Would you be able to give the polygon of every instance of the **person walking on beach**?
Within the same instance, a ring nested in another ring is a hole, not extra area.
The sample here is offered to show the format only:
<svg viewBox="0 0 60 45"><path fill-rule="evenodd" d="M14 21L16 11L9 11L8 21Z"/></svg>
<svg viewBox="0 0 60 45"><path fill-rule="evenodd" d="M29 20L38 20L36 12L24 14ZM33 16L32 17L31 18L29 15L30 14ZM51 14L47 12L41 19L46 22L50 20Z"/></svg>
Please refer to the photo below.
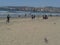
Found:
<svg viewBox="0 0 60 45"><path fill-rule="evenodd" d="M10 20L10 17L8 13L7 17L7 21L9 24Z"/></svg>
<svg viewBox="0 0 60 45"><path fill-rule="evenodd" d="M34 19L35 19L35 15L31 15L31 18Z"/></svg>

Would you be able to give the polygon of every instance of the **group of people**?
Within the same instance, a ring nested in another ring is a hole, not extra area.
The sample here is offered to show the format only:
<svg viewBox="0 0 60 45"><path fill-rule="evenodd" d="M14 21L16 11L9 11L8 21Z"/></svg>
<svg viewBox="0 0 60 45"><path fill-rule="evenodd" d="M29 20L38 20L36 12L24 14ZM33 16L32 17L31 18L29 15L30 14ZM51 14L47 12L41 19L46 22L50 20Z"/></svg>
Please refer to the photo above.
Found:
<svg viewBox="0 0 60 45"><path fill-rule="evenodd" d="M10 20L10 15L7 15L7 21L9 24ZM45 43L48 43L48 39L46 38L44 38ZM44 18L42 19L48 19L47 15L46 15L42 17ZM31 15L31 18L34 19L35 19L35 15Z"/></svg>
<svg viewBox="0 0 60 45"><path fill-rule="evenodd" d="M43 15L43 19L48 19L48 16L47 15Z"/></svg>
<svg viewBox="0 0 60 45"><path fill-rule="evenodd" d="M43 15L43 19L48 19L48 16L47 15ZM35 15L31 15L31 18L34 19L35 19L36 16Z"/></svg>
<svg viewBox="0 0 60 45"><path fill-rule="evenodd" d="M10 21L10 15L8 13L7 18L7 23L11 22ZM35 19L35 15L31 15L31 18L34 19ZM25 16L26 18L26 15ZM19 15L19 17L20 17L20 16Z"/></svg>
<svg viewBox="0 0 60 45"><path fill-rule="evenodd" d="M9 24L10 20L10 15L8 13L7 17L7 21ZM48 19L48 16L47 15L43 15L43 19ZM31 18L34 19L35 19L36 16L35 15L31 15ZM26 16L26 15L25 14L25 16ZM20 16L19 15L19 17L20 17Z"/></svg>

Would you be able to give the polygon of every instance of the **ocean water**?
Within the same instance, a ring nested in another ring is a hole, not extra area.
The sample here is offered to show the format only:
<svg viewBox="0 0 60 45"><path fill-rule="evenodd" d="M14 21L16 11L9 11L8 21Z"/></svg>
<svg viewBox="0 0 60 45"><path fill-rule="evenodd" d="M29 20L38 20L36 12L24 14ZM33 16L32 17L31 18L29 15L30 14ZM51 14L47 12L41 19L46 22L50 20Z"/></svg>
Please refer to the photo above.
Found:
<svg viewBox="0 0 60 45"><path fill-rule="evenodd" d="M10 11L12 12L6 11L0 11L0 17L7 17L8 13L11 17L18 17L20 14L21 17L25 16L26 13L27 17L33 15L39 16L38 15L40 16L45 15L60 15L60 13L55 13L43 12L33 12L29 11L31 12L27 11Z"/></svg>

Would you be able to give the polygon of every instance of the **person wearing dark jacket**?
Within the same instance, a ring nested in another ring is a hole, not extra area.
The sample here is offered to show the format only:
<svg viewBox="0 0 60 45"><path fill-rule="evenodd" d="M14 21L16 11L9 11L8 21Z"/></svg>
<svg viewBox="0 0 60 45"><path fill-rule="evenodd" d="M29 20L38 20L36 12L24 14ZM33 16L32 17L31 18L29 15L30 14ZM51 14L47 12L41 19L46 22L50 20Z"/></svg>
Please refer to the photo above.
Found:
<svg viewBox="0 0 60 45"><path fill-rule="evenodd" d="M8 13L7 17L7 21L9 24L10 20L10 17Z"/></svg>

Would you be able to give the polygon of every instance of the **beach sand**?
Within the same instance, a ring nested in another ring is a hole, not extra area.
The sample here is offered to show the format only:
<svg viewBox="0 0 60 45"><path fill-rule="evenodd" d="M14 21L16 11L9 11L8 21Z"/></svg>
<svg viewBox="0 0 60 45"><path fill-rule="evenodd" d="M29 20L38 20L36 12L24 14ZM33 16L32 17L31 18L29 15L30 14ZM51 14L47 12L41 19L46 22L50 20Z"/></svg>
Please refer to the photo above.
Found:
<svg viewBox="0 0 60 45"><path fill-rule="evenodd" d="M43 18L37 18L33 20L30 18L15 18L17 19L13 18L15 19L11 19L10 23L7 24L6 21L6 19L2 19L2 21L0 18L0 45L60 45L60 17L50 17L46 20L41 19ZM44 38L47 38L48 39L48 43L45 43Z"/></svg>

